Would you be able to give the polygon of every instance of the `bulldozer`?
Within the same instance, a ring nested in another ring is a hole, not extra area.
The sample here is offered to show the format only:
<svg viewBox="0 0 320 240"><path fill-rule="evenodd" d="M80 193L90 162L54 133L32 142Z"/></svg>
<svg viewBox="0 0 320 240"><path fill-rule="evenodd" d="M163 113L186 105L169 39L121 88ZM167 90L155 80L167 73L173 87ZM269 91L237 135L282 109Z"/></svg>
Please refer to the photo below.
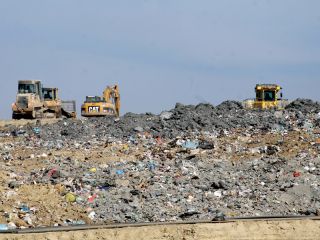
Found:
<svg viewBox="0 0 320 240"><path fill-rule="evenodd" d="M43 100L42 85L40 80L22 80L18 82L18 92L16 97L16 101L12 104L12 118L15 119L26 118L35 119L36 117L37 112L41 111L43 108Z"/></svg>
<svg viewBox="0 0 320 240"><path fill-rule="evenodd" d="M245 109L274 109L279 110L284 109L287 104L288 106L288 100L283 99L282 88L282 87L276 84L257 84L255 88L256 98L254 99L245 100L243 103Z"/></svg>
<svg viewBox="0 0 320 240"><path fill-rule="evenodd" d="M85 117L99 117L112 116L119 117L120 115L120 96L118 84L113 86L107 86L103 92L103 96L102 97L98 96L86 96L86 101L82 104L81 109L81 115Z"/></svg>
<svg viewBox="0 0 320 240"><path fill-rule="evenodd" d="M52 117L61 118L62 116L62 103L57 94L58 94L58 89L56 88L43 88L44 107L43 111L42 112L47 115L47 119L49 116L51 112Z"/></svg>
<svg viewBox="0 0 320 240"><path fill-rule="evenodd" d="M63 102L58 97L58 88L44 88L40 80L20 80L18 83L18 92L16 97L16 101L12 105L12 119L19 119L24 118L29 119L52 118L60 118L63 116L69 117L73 117L76 115L74 107L74 112L66 112L63 108Z"/></svg>

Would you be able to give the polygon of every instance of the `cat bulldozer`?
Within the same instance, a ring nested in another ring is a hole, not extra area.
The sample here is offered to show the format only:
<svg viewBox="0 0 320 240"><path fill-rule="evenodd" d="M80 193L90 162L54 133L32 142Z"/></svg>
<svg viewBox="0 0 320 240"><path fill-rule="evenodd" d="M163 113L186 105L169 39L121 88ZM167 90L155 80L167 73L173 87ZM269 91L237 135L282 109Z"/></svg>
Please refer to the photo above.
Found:
<svg viewBox="0 0 320 240"><path fill-rule="evenodd" d="M245 100L243 103L245 109L274 109L279 110L284 109L287 104L288 106L288 100L283 99L282 88L282 87L276 84L257 84L255 88L256 98L254 99Z"/></svg>
<svg viewBox="0 0 320 240"><path fill-rule="evenodd" d="M76 118L76 105L74 100L70 101L63 101L58 98L58 88L43 88L44 104L46 110L47 116L49 112L53 113L54 115L53 117L59 118L63 117L70 118Z"/></svg>
<svg viewBox="0 0 320 240"><path fill-rule="evenodd" d="M81 115L84 117L101 117L110 116L119 117L120 115L120 95L118 85L113 85L115 86L107 86L104 91L102 97L98 96L86 96L86 101L82 104L81 109Z"/></svg>
<svg viewBox="0 0 320 240"><path fill-rule="evenodd" d="M60 118L63 116L71 118L76 116L75 109L74 107L74 111L66 111L63 107L63 102L58 97L58 88L44 88L40 80L22 80L18 82L18 92L16 97L16 101L12 105L12 119L19 119L23 118L28 119L53 118Z"/></svg>

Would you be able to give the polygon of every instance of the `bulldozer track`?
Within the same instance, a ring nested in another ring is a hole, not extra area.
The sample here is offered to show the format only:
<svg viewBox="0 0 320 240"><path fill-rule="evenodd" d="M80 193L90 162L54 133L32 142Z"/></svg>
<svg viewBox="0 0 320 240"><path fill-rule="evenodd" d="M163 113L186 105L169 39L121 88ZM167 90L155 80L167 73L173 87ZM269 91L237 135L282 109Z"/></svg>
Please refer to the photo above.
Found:
<svg viewBox="0 0 320 240"><path fill-rule="evenodd" d="M127 223L95 225L79 225L69 226L47 227L42 227L23 229L14 229L10 230L0 231L3 235L4 233L9 234L25 234L38 233L59 232L80 231L87 230L110 229L132 228L143 227L147 227L167 225L183 225L206 224L220 224L233 222L254 221L278 221L311 220L316 221L320 220L320 217L308 216L261 216L257 217L245 217L227 218L223 220L203 220L187 221L165 222L156 222L134 223Z"/></svg>

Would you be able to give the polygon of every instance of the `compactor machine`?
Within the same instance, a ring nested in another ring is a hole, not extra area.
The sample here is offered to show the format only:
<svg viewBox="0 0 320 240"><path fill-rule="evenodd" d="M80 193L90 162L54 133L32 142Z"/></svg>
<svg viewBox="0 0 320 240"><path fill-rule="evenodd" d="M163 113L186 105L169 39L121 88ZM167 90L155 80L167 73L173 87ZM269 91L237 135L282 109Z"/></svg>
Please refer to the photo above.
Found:
<svg viewBox="0 0 320 240"><path fill-rule="evenodd" d="M276 84L257 84L255 88L256 98L253 100L245 100L243 103L245 108L250 109L284 109L285 106L289 103L288 100L283 99L282 88L282 87Z"/></svg>
<svg viewBox="0 0 320 240"><path fill-rule="evenodd" d="M81 109L81 115L85 117L97 117L112 116L119 117L120 113L120 95L118 85L113 85L115 86L107 86L104 91L102 97L98 96L86 96L86 101L82 104Z"/></svg>

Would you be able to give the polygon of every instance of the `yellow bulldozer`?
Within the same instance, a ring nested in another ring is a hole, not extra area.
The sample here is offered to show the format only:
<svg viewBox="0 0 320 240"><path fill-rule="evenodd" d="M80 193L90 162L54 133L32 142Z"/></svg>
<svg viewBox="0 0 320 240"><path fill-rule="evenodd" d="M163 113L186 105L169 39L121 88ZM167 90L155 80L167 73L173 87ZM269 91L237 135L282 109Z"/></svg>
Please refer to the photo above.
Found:
<svg viewBox="0 0 320 240"><path fill-rule="evenodd" d="M103 92L103 96L102 97L98 96L86 96L86 101L82 104L81 109L81 115L85 117L113 116L118 117L120 116L120 96L118 84L113 86L107 86Z"/></svg>
<svg viewBox="0 0 320 240"><path fill-rule="evenodd" d="M276 84L257 84L255 88L256 98L254 99L250 99L246 100L243 102L244 108L249 109L275 109L280 110L285 108L285 106L289 103L288 100L283 99L282 88L282 87Z"/></svg>
<svg viewBox="0 0 320 240"><path fill-rule="evenodd" d="M51 118L60 118L63 116L70 118L74 118L76 115L75 105L75 101L61 101L58 96L58 88L44 88L40 80L20 80L18 83L18 92L16 97L16 101L12 105L12 118L15 119L27 118L28 119ZM73 109L66 110L64 106L70 105L72 102Z"/></svg>
<svg viewBox="0 0 320 240"><path fill-rule="evenodd" d="M59 118L63 116L67 118L76 118L76 104L74 100L68 101L62 101L58 96L58 88L43 88L43 96L44 100L45 114L46 112L48 116L49 112L54 113L54 117Z"/></svg>

